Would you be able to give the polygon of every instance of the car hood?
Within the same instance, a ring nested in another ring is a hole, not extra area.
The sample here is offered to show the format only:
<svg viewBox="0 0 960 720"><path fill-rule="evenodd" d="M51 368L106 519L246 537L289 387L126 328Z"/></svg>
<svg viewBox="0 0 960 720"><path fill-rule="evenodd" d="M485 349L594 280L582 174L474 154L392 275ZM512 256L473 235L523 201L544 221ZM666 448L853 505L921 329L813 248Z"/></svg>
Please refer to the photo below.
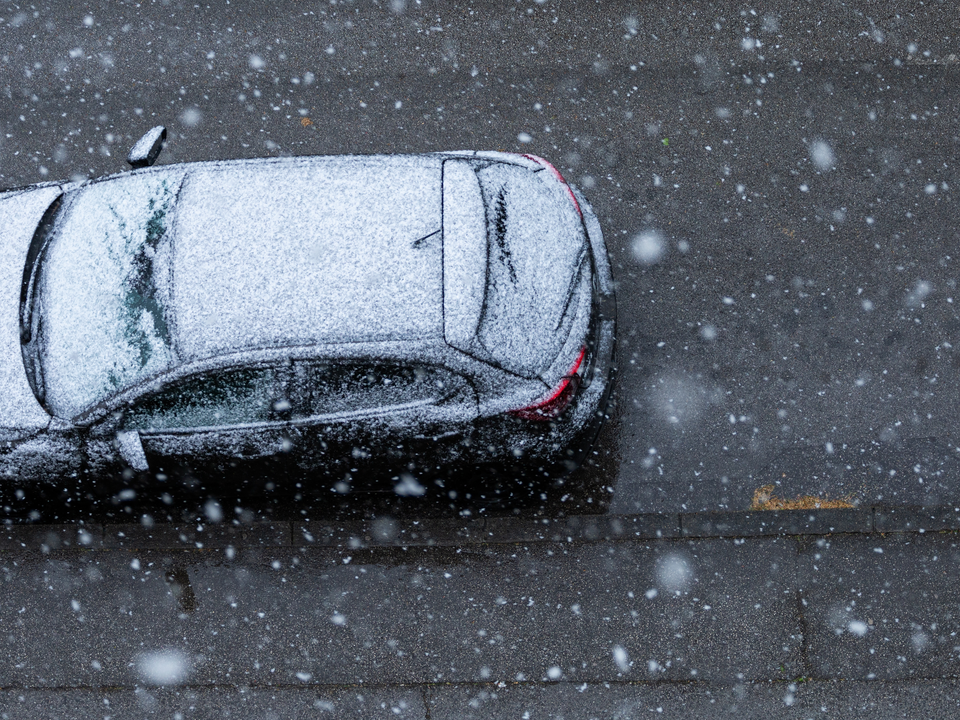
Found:
<svg viewBox="0 0 960 720"><path fill-rule="evenodd" d="M41 429L49 424L50 416L38 402L27 381L21 353L19 312L20 294L24 265L31 240L45 211L62 192L60 186L49 186L0 196L0 255L5 259L0 265L0 428L30 430Z"/></svg>

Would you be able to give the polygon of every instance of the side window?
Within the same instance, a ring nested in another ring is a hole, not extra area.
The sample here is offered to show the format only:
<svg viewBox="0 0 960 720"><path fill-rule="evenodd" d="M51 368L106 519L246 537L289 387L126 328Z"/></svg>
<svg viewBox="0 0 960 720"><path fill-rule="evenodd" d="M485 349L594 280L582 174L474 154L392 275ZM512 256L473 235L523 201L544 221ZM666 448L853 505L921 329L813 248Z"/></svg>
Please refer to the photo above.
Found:
<svg viewBox="0 0 960 720"><path fill-rule="evenodd" d="M436 403L448 397L465 384L465 380L451 372L436 367L383 364L347 364L302 362L294 365L294 381L298 392L293 411L295 419L346 412L382 409L409 403Z"/></svg>
<svg viewBox="0 0 960 720"><path fill-rule="evenodd" d="M218 371L188 378L138 402L126 412L123 429L152 430L224 426L262 422L277 419L272 409L278 394L277 371L273 368L248 368L234 370Z"/></svg>

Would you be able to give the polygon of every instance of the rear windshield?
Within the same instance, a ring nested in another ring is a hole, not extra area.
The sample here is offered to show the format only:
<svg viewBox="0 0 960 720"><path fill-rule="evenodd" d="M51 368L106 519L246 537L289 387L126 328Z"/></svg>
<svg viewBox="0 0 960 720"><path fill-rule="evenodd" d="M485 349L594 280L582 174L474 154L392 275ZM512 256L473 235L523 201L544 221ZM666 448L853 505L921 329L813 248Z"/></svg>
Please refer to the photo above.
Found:
<svg viewBox="0 0 960 720"><path fill-rule="evenodd" d="M544 171L535 174L524 168L497 163L478 171L486 210L488 249L488 271L483 314L479 334L480 342L502 366L512 371L528 375L538 374L549 366L564 344L563 320L575 287L579 267L586 257L585 236L580 218L567 189Z"/></svg>

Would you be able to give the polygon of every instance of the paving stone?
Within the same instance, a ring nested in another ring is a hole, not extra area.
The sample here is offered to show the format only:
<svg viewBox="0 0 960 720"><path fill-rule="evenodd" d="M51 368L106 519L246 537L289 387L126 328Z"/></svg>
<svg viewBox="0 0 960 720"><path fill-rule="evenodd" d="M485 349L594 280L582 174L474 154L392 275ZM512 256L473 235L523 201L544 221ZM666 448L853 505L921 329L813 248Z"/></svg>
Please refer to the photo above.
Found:
<svg viewBox="0 0 960 720"><path fill-rule="evenodd" d="M157 688L146 686L128 689L0 690L0 720L76 720L80 718L112 718L119 720L130 718L235 718L246 720L253 718L280 718L284 720L357 718L361 720L420 720L427 717L421 691L402 687L342 689L312 686L305 682L303 687L240 687L234 688L166 687Z"/></svg>
<svg viewBox="0 0 960 720"><path fill-rule="evenodd" d="M250 524L159 524L147 526L140 524L105 525L103 531L103 546L132 549L191 549L291 545L291 524L287 522L259 522Z"/></svg>
<svg viewBox="0 0 960 720"><path fill-rule="evenodd" d="M875 509L874 521L876 532L926 532L948 530L960 530L960 508L952 506L931 508L919 507L884 507Z"/></svg>
<svg viewBox="0 0 960 720"><path fill-rule="evenodd" d="M539 685L505 684L501 686L493 684L469 687L459 686L431 689L428 693L428 704L431 720L512 720L516 718L551 718L557 720L588 718L663 718L667 720L726 720L732 716L742 720L767 720L786 717L799 718L804 717L796 712L784 713L785 683L714 685L694 682L681 685L646 683L588 684L559 683Z"/></svg>
<svg viewBox="0 0 960 720"><path fill-rule="evenodd" d="M769 535L788 535L854 533L868 533L872 531L872 511L868 509L818 509L814 510L795 510L748 512L696 513L681 514L682 535L686 537L749 537Z"/></svg>
<svg viewBox="0 0 960 720"><path fill-rule="evenodd" d="M74 557L24 556L9 581L1 574L0 618L7 633L5 651L8 662L0 665L0 686L67 687L102 686L128 687L140 682L136 667L145 654L172 648L183 656L192 684L295 685L303 673L330 684L512 681L563 679L583 681L639 676L667 681L779 677L800 672L799 637L793 573L795 542L770 538L743 545L728 540L570 543L367 549L263 547L241 552L232 560L221 550L105 550ZM621 647L634 664L623 671L617 663ZM37 643L40 637L58 637L57 644Z"/></svg>
<svg viewBox="0 0 960 720"><path fill-rule="evenodd" d="M960 574L960 538L952 534L889 534L885 536L845 536L816 539L802 549L798 571L803 608L805 654L812 677L869 680L887 680L917 678L948 678L960 675L960 592L956 579Z"/></svg>
<svg viewBox="0 0 960 720"><path fill-rule="evenodd" d="M13 524L0 526L0 551L38 551L44 553L65 549L88 549L101 547L103 543L103 527L97 524L18 525Z"/></svg>
<svg viewBox="0 0 960 720"><path fill-rule="evenodd" d="M483 538L488 542L523 542L546 541L561 542L586 541L606 541L624 539L674 538L679 536L679 517L675 514L643 514L639 515L619 515L573 516L562 518L487 518Z"/></svg>
<svg viewBox="0 0 960 720"><path fill-rule="evenodd" d="M581 684L559 683L538 685L524 684L488 684L469 686L456 685L430 688L427 693L431 720L513 720L517 718L550 718L557 720L588 718L662 718L666 720L726 720L734 717L740 720L803 720L818 717L852 720L879 720L957 717L960 706L960 693L956 680L897 683L786 681L721 685L690 683L679 685L628 683Z"/></svg>

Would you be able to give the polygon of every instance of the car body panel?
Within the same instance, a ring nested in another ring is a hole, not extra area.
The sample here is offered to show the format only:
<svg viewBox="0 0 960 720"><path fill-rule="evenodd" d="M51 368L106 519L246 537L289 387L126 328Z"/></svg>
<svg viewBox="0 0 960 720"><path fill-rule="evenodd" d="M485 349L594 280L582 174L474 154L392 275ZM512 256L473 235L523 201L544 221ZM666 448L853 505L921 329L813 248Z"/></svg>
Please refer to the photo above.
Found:
<svg viewBox="0 0 960 720"><path fill-rule="evenodd" d="M0 389L0 428L26 433L44 428L50 423L50 416L37 400L31 389L24 371L20 339L20 300L23 268L34 233L45 211L62 193L60 187L53 185L30 191L0 196L0 254L5 259L0 265Z"/></svg>

